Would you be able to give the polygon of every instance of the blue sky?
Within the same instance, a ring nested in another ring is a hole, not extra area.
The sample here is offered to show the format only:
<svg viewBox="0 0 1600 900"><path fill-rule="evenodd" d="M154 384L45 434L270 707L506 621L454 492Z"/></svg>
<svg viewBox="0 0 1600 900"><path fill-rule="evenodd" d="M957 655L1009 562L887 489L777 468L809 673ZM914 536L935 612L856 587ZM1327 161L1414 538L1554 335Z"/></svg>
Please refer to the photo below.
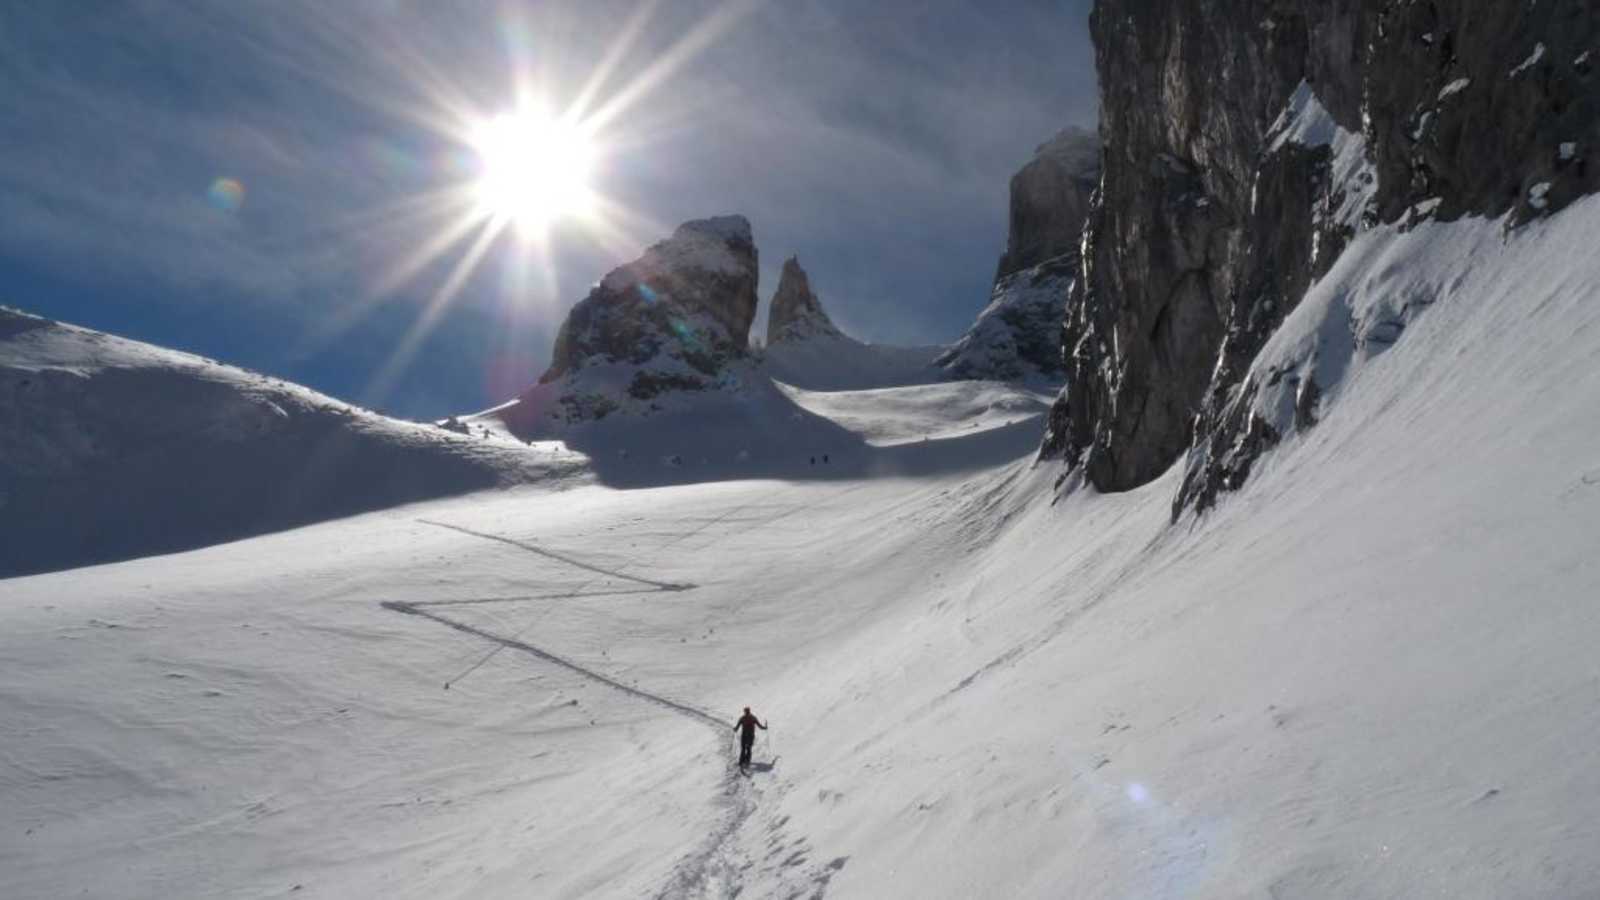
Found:
<svg viewBox="0 0 1600 900"><path fill-rule="evenodd" d="M425 0L130 0L5 5L0 23L0 303L263 370L402 415L429 416L479 408L507 397L542 372L560 319L596 279L687 219L738 211L751 218L763 264L762 301L769 298L781 260L797 252L833 316L856 337L895 344L952 340L982 307L1004 236L1007 179L1043 140L1065 125L1093 126L1096 104L1086 0L1050 3L846 2L787 0L532 3ZM597 136L603 152L592 182L626 218L602 234L575 221L555 226L543 248L503 235L458 286L449 281L471 237L421 263L451 220L423 201L472 177L474 156L459 138L462 124L511 109L518 82L564 109L618 51L595 99L631 98ZM242 199L218 188L224 178L243 187Z"/></svg>

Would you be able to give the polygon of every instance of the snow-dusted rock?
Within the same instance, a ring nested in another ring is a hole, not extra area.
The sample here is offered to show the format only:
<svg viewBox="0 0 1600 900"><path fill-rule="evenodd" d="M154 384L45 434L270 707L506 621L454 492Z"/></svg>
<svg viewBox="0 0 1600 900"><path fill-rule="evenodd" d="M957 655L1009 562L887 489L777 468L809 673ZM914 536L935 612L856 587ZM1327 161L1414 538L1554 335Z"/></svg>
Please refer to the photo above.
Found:
<svg viewBox="0 0 1600 900"><path fill-rule="evenodd" d="M806 273L799 263L797 257L790 257L783 266L778 287L771 302L767 330L767 343L769 347L784 342L822 335L840 335L841 333L828 316L811 287Z"/></svg>
<svg viewBox="0 0 1600 900"><path fill-rule="evenodd" d="M1069 253L999 278L993 290L990 302L967 332L934 362L955 378L1012 381L1042 380L1059 381L1063 370L1058 333L1067 295L1078 272L1078 254Z"/></svg>
<svg viewBox="0 0 1600 900"><path fill-rule="evenodd" d="M736 370L748 365L748 332L756 311L757 255L748 221L743 216L725 216L683 223L670 238L651 246L639 259L611 271L571 312L558 334L548 371L501 415L517 434L528 436L543 433L560 424L600 419L621 409L645 414L659 409L658 397L667 393L726 387L738 382Z"/></svg>
<svg viewBox="0 0 1600 900"><path fill-rule="evenodd" d="M775 385L746 340L756 309L757 255L748 222L740 215L686 222L667 240L650 247L642 257L609 273L571 312L558 336L552 365L539 381L508 403L470 419L526 440L550 439L587 454L600 481L616 485L682 483L792 471L801 454L847 454L862 444L859 438L798 406ZM796 264L789 290L810 293Z"/></svg>
<svg viewBox="0 0 1600 900"><path fill-rule="evenodd" d="M609 273L581 306L605 305L609 299L635 297L653 307L664 304L692 313L708 315L724 327L728 342L743 349L756 311L757 255L749 221L740 214L688 221L678 227L670 238L651 246L640 258ZM557 357L553 369L573 360ZM572 346L569 351L581 351L583 346ZM579 341L583 336L575 332L572 337Z"/></svg>
<svg viewBox="0 0 1600 900"><path fill-rule="evenodd" d="M942 348L936 346L900 347L863 343L841 331L828 316L796 257L787 260L769 310L766 348L763 356L764 368L771 376L784 383L809 390L826 391L872 389L942 380L943 374L930 364Z"/></svg>

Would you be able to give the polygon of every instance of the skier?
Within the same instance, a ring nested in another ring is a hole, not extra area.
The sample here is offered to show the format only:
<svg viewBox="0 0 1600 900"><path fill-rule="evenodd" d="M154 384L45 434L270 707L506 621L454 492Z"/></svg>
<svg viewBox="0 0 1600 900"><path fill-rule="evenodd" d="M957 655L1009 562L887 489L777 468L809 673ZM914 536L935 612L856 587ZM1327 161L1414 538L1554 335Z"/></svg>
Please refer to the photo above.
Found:
<svg viewBox="0 0 1600 900"><path fill-rule="evenodd" d="M739 768L747 773L751 760L751 753L757 727L767 731L767 726L759 721L751 712L749 707L745 707L743 714L733 727L740 732L740 750Z"/></svg>

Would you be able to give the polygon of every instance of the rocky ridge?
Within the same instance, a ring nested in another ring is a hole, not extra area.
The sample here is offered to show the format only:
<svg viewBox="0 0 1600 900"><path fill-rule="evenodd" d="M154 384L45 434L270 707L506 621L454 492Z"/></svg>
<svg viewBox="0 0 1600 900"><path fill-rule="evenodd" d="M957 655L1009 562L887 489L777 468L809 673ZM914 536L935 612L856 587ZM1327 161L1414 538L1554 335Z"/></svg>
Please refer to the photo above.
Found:
<svg viewBox="0 0 1600 900"><path fill-rule="evenodd" d="M1100 83L1105 170L1086 225L1081 277L1073 287L1062 331L1069 383L1052 412L1041 455L1060 458L1098 490L1117 491L1147 483L1188 453L1174 512L1204 508L1246 479L1253 462L1283 438L1283 429L1313 426L1327 387L1316 382L1308 360L1257 361L1262 347L1356 234L1375 227L1410 228L1431 219L1504 216L1507 228L1553 212L1600 185L1585 158L1600 137L1600 102L1590 50L1600 32L1600 19L1576 5L1484 3L1474 0L1287 2L1255 0L1224 16L1202 0L1099 0L1091 19ZM1293 384L1295 414L1289 424L1260 415L1256 398L1268 382ZM1394 340L1426 302L1418 301L1379 325Z"/></svg>

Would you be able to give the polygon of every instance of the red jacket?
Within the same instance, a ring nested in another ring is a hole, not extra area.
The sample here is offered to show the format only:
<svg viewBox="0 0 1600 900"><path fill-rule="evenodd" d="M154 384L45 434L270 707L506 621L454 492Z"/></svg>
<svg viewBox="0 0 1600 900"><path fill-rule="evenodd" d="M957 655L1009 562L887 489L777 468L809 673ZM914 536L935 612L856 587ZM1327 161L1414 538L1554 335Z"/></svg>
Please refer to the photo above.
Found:
<svg viewBox="0 0 1600 900"><path fill-rule="evenodd" d="M757 726L766 731L767 726L763 725L753 714L745 713L733 727L737 730L741 730L741 740L746 741L753 741L754 737L754 731Z"/></svg>

